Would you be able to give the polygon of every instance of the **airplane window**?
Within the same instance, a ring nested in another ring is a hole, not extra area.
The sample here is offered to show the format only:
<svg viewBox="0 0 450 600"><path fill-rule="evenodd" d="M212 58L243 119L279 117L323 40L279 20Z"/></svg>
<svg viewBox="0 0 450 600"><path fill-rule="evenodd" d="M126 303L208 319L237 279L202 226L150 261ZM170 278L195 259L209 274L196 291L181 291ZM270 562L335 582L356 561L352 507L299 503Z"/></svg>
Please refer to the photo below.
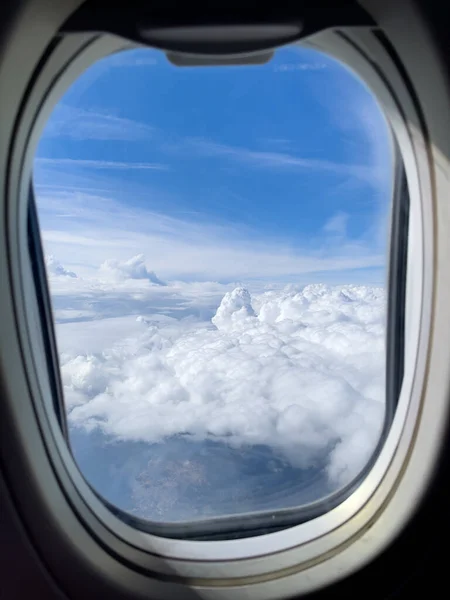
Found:
<svg viewBox="0 0 450 600"><path fill-rule="evenodd" d="M34 186L54 316L70 446L83 476L105 500L131 515L157 523L178 523L308 506L358 482L387 429L386 376L387 270L395 159L389 127L379 104L364 83L338 61L311 49L286 46L263 65L177 67L160 51L145 49L126 50L103 59L88 69L56 105L43 133L34 162Z"/></svg>

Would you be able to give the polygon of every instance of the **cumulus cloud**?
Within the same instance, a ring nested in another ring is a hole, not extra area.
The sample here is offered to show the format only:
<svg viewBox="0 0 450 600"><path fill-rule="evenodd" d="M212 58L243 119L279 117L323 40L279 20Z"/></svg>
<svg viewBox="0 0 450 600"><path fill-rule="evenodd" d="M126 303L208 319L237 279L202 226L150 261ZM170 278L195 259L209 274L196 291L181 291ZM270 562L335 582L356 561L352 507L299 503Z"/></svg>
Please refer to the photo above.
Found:
<svg viewBox="0 0 450 600"><path fill-rule="evenodd" d="M220 304L215 315L212 319L212 323L220 330L226 330L240 322L244 324L248 322L248 318L256 316L251 303L251 298L249 292L245 288L239 287L225 295Z"/></svg>
<svg viewBox="0 0 450 600"><path fill-rule="evenodd" d="M211 321L133 316L126 334L114 342L110 340L94 353L87 339L82 342L86 351L65 351L60 358L70 425L89 431L97 428L118 439L156 443L177 436L196 441L217 440L237 449L259 444L269 446L296 467L311 468L324 462L331 487L337 488L352 479L366 463L378 440L384 416L384 331L385 297L383 289L370 287L310 285L299 291L293 287L253 294L241 286L225 294ZM62 341L72 323L57 326L58 341ZM101 323L97 323L94 337L99 338ZM109 319L104 326L108 332L114 324ZM141 274L138 259L134 268Z"/></svg>
<svg viewBox="0 0 450 600"><path fill-rule="evenodd" d="M46 255L45 260L46 268L49 275L76 278L77 276L75 272L65 269L59 261L55 259L53 255Z"/></svg>
<svg viewBox="0 0 450 600"><path fill-rule="evenodd" d="M163 281L158 278L154 272L147 269L145 262L145 257L142 253L127 260L122 261L113 259L106 260L100 267L100 271L101 275L113 280L122 281L128 279L142 279L147 280L157 285L166 285Z"/></svg>

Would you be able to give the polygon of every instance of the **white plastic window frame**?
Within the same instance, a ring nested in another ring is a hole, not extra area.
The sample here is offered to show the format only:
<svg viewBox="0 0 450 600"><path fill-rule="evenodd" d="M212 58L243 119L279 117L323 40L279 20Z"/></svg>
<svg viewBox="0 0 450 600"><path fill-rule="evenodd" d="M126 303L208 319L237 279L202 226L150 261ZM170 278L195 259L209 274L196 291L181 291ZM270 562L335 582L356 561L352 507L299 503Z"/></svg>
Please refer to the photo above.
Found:
<svg viewBox="0 0 450 600"><path fill-rule="evenodd" d="M305 523L275 533L238 540L214 541L192 541L162 538L133 529L113 515L87 486L71 456L54 411L41 341L42 335L30 265L26 231L29 185L35 148L44 124L56 102L71 82L90 64L109 53L130 47L128 43L115 37L74 35L58 43L57 51L51 52L28 97L15 138L8 184L8 198L18 198L19 202L8 202L8 245L12 290L23 363L22 374L28 384L29 396L17 399L15 411L18 430L27 448L27 458L36 474L36 485L61 533L69 537L78 554L116 583L118 588L156 598L189 597L189 588L200 589L204 597L236 598L245 585L247 598L277 598L282 579L283 596L310 591L331 583L366 563L388 544L407 519L423 494L438 447L440 428L445 421L446 405L439 394L434 403L424 402L424 393L433 394L426 380L430 348L430 330L435 281L435 258L434 239L436 216L428 143L420 126L421 121L404 81L380 42L368 31L355 29L350 40L331 32L317 35L306 43L343 61L368 83L383 105L400 147L410 194L410 215L406 317L407 333L404 380L394 419L384 444L371 471L358 488L341 504L326 514ZM366 57L377 56L377 67ZM147 585L150 576L153 584L150 592Z"/></svg>

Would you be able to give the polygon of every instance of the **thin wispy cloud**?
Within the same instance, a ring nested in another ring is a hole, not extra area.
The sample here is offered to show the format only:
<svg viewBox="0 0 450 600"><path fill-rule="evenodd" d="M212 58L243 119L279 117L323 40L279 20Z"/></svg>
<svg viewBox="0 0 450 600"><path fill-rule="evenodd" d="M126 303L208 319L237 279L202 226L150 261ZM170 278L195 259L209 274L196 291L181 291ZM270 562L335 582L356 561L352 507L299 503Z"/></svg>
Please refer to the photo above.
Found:
<svg viewBox="0 0 450 600"><path fill-rule="evenodd" d="M318 71L326 69L327 65L324 63L319 62L315 63L301 62L303 63L287 63L277 64L273 67L275 72L281 72L304 71Z"/></svg>
<svg viewBox="0 0 450 600"><path fill-rule="evenodd" d="M169 158L175 154L182 154L189 158L196 157L209 158L220 157L256 169L287 170L305 172L318 172L350 177L376 186L386 175L386 158L380 154L385 148L385 141L381 133L379 143L372 153L373 160L361 164L357 161L339 162L323 159L314 158L285 151L268 151L266 142L262 144L263 148L252 148L224 143L214 138L196 137L171 133L169 143L167 132L136 120L90 111L72 108L61 104L55 110L45 130L45 138L63 138L77 140L111 140L133 142L139 142L152 139L153 148L158 150L162 156ZM74 166L96 167L106 169L168 169L167 165L160 163L149 163L142 161L131 163L108 161L73 161ZM371 132L377 130L370 110L355 103L355 119L362 122ZM343 118L339 123L342 128L354 127ZM58 158L60 166L69 166L68 159ZM357 127L361 130L362 125L358 123ZM284 147L289 147L285 142Z"/></svg>
<svg viewBox="0 0 450 600"><path fill-rule="evenodd" d="M103 115L92 128L89 119L97 120L97 114L92 113L86 116L81 115L81 120L72 128L69 122L50 124L50 130L45 132L47 137L70 137L74 139L112 139L124 141L136 142L152 137L153 148L158 148L162 155L170 157L174 154L184 154L189 158L196 156L204 158L221 157L244 165L250 168L280 170L315 171L352 177L371 183L378 181L380 174L372 165L339 163L323 159L310 158L306 156L299 156L293 153L269 151L225 144L213 139L171 135L171 143L166 142L166 136L163 131L136 121ZM69 159L49 159L41 158L42 161L53 161L53 165L69 166L69 165L101 168L132 169L166 169L169 167L160 163L128 163L108 161L92 161Z"/></svg>
<svg viewBox="0 0 450 600"><path fill-rule="evenodd" d="M339 163L332 161L299 156L284 152L272 152L256 150L249 148L224 144L203 138L184 138L184 149L197 153L203 157L222 157L242 163L253 168L264 169L314 171L351 176L370 183L378 181L380 174L378 170L371 165Z"/></svg>
<svg viewBox="0 0 450 600"><path fill-rule="evenodd" d="M151 139L155 133L155 128L139 121L110 114L99 111L76 108L60 103L55 109L43 133L46 138L62 138L76 140L102 140L135 141Z"/></svg>
<svg viewBox="0 0 450 600"><path fill-rule="evenodd" d="M43 239L47 252L53 254L76 271L81 263L88 271L113 256L122 261L133 254L143 253L147 256L149 269L156 271L164 278L179 278L187 280L221 280L281 278L296 278L312 273L383 267L385 260L384 254L375 252L365 239L353 240L343 237L339 241L339 246L329 247L335 236L322 235L318 244L311 245L308 239L297 247L282 240L269 240L246 228L225 222L213 224L173 217L158 212L125 206L110 199L73 193L47 195L41 191L39 199Z"/></svg>
<svg viewBox="0 0 450 600"><path fill-rule="evenodd" d="M350 216L349 214L340 211L332 216L325 224L323 228L324 232L341 238L345 236L347 232L347 226Z"/></svg>
<svg viewBox="0 0 450 600"><path fill-rule="evenodd" d="M44 167L66 167L83 168L105 170L113 170L117 171L130 170L168 170L169 166L165 164L159 163L133 162L106 161L102 160L70 159L72 158L45 158L41 157L36 159L37 166Z"/></svg>
<svg viewBox="0 0 450 600"><path fill-rule="evenodd" d="M379 104L375 96L364 86L359 82L351 87L343 85L338 75L334 73L325 78L322 88L311 86L308 91L314 97L314 101L324 112L332 127L340 136L341 149L349 158L358 157L364 164L373 165L377 170L379 184L391 180L393 160L393 148L389 141L390 130L383 109ZM384 199L391 199L384 194Z"/></svg>
<svg viewBox="0 0 450 600"><path fill-rule="evenodd" d="M167 143L167 134L162 130L138 121L94 112L75 109L61 105L56 110L45 131L46 138L68 138L76 140L112 140L132 142L138 142L151 139L154 149L158 149L161 155L169 158L175 154L182 154L189 158L197 156L205 159L219 157L244 165L248 168L282 171L316 172L349 177L376 186L386 176L385 161L380 155L378 150L374 150L372 163L366 164L355 162L344 163L298 155L292 152L268 151L264 149L252 148L223 143L212 138L203 138L170 134L171 141ZM168 170L168 165L162 163L101 161L94 161L70 159L74 166L103 169L149 169ZM52 159L54 165L70 166L68 158ZM372 129L374 124L368 121L366 126ZM379 145L385 147L385 143L382 139ZM42 157L40 161L51 160Z"/></svg>

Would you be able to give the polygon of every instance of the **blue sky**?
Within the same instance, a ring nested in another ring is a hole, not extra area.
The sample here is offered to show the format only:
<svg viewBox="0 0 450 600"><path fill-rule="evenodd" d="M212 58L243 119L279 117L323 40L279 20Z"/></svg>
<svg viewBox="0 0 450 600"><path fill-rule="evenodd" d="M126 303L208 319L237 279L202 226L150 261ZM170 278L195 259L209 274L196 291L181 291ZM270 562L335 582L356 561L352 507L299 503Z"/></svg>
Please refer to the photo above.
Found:
<svg viewBox="0 0 450 600"><path fill-rule="evenodd" d="M172 67L162 53L148 49L128 51L104 59L85 72L60 101L46 127L37 152L35 181L45 244L63 261L88 268L89 245L99 247L99 238L116 242L97 254L100 262L116 247L121 259L144 251L149 262L164 276L217 280L233 278L232 258L206 265L199 257L216 246L243 247L242 263L252 247L252 264L257 265L259 251L261 268L237 269L236 277L263 277L268 254L281 251L284 258L268 269L267 277L297 278L300 273L316 273L312 278L383 283L392 169L392 157L387 124L371 92L352 73L332 59L309 49L283 48L264 66L189 68ZM192 268L176 268L177 255L180 263L190 259ZM199 246L192 255L184 251L185 246ZM170 246L172 254L165 263L163 254ZM288 267L287 256L296 260Z"/></svg>

